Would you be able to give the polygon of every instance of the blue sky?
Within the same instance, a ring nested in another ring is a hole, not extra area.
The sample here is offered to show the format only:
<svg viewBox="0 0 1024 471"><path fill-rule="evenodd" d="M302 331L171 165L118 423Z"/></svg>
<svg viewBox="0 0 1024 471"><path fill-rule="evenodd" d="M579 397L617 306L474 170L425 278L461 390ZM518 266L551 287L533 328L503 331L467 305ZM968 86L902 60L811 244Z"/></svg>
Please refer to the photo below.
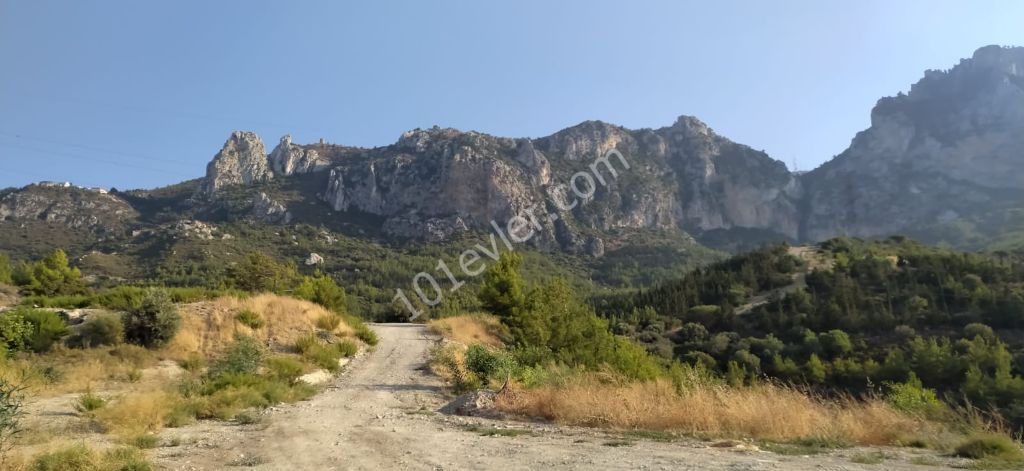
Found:
<svg viewBox="0 0 1024 471"><path fill-rule="evenodd" d="M41 180L69 180L82 185L145 189L199 176L233 129L254 130L271 149L285 132L301 143L326 138L329 142L366 146L390 144L406 129L439 125L509 136L542 136L591 118L635 128L666 126L682 113L699 117L720 133L806 171L844 150L855 133L869 125L869 111L879 97L905 91L928 69L946 69L986 44L1024 45L1024 2L1004 1L632 1L402 1L345 2L337 1L182 1L0 0L0 188Z"/></svg>

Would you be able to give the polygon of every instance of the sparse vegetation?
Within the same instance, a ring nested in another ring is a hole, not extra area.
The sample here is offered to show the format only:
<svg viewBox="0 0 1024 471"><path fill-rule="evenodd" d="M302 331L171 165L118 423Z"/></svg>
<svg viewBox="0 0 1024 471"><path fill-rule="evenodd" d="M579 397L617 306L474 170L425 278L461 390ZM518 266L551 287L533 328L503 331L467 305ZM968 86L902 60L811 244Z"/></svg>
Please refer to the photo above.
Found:
<svg viewBox="0 0 1024 471"><path fill-rule="evenodd" d="M79 396L74 407L78 412L87 413L95 411L105 406L107 401L89 389L84 393Z"/></svg>
<svg viewBox="0 0 1024 471"><path fill-rule="evenodd" d="M124 327L121 316L113 313L102 313L91 316L74 330L67 342L70 346L85 348L91 348L116 345L122 342L124 338Z"/></svg>
<svg viewBox="0 0 1024 471"><path fill-rule="evenodd" d="M261 315L249 309L241 309L236 315L236 320L240 323L254 330L262 328L265 324L265 323Z"/></svg>

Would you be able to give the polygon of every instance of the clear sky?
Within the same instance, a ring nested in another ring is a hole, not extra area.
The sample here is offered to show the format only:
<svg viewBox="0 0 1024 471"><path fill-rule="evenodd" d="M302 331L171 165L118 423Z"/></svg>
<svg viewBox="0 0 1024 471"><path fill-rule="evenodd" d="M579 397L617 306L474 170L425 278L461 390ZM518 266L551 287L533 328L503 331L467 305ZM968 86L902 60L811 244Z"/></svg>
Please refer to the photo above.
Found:
<svg viewBox="0 0 1024 471"><path fill-rule="evenodd" d="M539 137L588 119L598 119L634 128L666 126L682 113L699 117L720 133L806 171L842 151L856 132L868 126L870 109L879 97L905 91L928 69L947 69L985 44L1024 45L1024 2L1014 1L623 1L276 1L0 0L0 188L41 180L69 180L82 185L149 188L203 175L206 163L236 128L258 132L270 150L285 132L301 143L326 138L329 142L365 146L389 145L406 129L439 125L515 137Z"/></svg>

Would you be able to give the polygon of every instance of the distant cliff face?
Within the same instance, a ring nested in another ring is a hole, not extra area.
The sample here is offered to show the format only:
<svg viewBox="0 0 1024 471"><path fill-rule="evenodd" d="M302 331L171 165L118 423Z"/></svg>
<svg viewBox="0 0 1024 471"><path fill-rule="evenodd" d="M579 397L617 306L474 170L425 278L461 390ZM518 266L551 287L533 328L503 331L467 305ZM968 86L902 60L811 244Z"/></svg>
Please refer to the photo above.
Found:
<svg viewBox="0 0 1024 471"><path fill-rule="evenodd" d="M212 196L219 190L227 186L233 185L257 183L269 180L274 176L262 141L255 133L238 131L233 133L222 148L208 165L205 179L199 191L202 196Z"/></svg>
<svg viewBox="0 0 1024 471"><path fill-rule="evenodd" d="M131 205L117 196L96 190L80 188L48 185L31 185L24 188L0 193L0 221L17 222L40 221L88 231L101 235L122 234L137 221L139 214Z"/></svg>
<svg viewBox="0 0 1024 471"><path fill-rule="evenodd" d="M364 149L321 143L298 145L285 135L269 155L260 137L251 132L234 132L208 165L205 178L188 184L187 197L172 201L161 196L80 194L67 189L30 187L0 192L0 221L43 220L78 228L119 230L160 213L160 220L236 218L271 224L322 224L325 218L349 219L356 213L373 215L385 235L443 241L463 231L492 230L491 221L503 227L513 216L529 216L542 227L533 241L539 245L598 256L617 234L633 229L658 229L728 241L750 233L762 238L816 241L840 235L870 237L900 234L965 248L980 248L1024 229L1024 48L984 47L949 71L930 71L905 95L880 99L872 112L872 127L856 135L847 151L812 172L797 176L769 156L718 135L699 119L683 116L666 128L634 130L591 120L538 139L506 138L437 127L406 132L393 145ZM288 197L273 189L291 184L303 187Z"/></svg>
<svg viewBox="0 0 1024 471"><path fill-rule="evenodd" d="M881 99L872 111L872 126L855 137L849 149L830 162L803 176L807 192L803 239L820 240L837 235L869 237L908 232L936 242L953 226L968 227L980 223L978 217L997 208L1020 205L1024 182L1024 49L990 46L978 50L971 59L966 59L949 71L930 71L905 95Z"/></svg>
<svg viewBox="0 0 1024 471"><path fill-rule="evenodd" d="M370 151L332 169L324 198L336 210L359 210L396 220L392 227L406 236L447 219L469 228L488 229L491 220L501 223L530 209L546 225L542 239L580 248L587 243L584 234L619 228L667 228L698 232L713 229L745 227L778 231L782 236L796 238L799 223L796 203L801 194L799 184L780 162L714 134L704 123L686 116L670 127L654 130L631 130L600 122L587 122L538 140L499 138L478 133L436 128L406 132L395 145ZM577 172L587 173L596 187L592 194L585 179L576 178L576 190L588 198L578 198L571 185ZM605 163L594 163L615 149L625 161L613 156Z"/></svg>

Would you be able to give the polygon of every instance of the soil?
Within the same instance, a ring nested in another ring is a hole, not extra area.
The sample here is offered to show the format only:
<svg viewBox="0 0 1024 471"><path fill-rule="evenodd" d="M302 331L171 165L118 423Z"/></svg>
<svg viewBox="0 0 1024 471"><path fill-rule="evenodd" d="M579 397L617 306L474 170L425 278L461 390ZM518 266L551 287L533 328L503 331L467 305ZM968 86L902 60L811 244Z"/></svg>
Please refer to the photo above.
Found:
<svg viewBox="0 0 1024 471"><path fill-rule="evenodd" d="M453 399L440 380L426 368L430 348L440 341L423 326L406 324L381 324L373 326L381 340L375 349L354 359L334 382L310 401L268 409L258 423L246 425L207 422L162 432L163 446L151 454L162 470L220 470L239 465L260 470L511 469L810 470L915 470L938 469L963 463L922 450L887 448L850 448L809 456L794 456L763 451L756 444L729 441L705 442L693 439L662 441L623 433L534 422L494 420L447 415L436 412ZM884 456L881 463L861 464L856 462ZM911 465L911 460L933 462L932 466Z"/></svg>

